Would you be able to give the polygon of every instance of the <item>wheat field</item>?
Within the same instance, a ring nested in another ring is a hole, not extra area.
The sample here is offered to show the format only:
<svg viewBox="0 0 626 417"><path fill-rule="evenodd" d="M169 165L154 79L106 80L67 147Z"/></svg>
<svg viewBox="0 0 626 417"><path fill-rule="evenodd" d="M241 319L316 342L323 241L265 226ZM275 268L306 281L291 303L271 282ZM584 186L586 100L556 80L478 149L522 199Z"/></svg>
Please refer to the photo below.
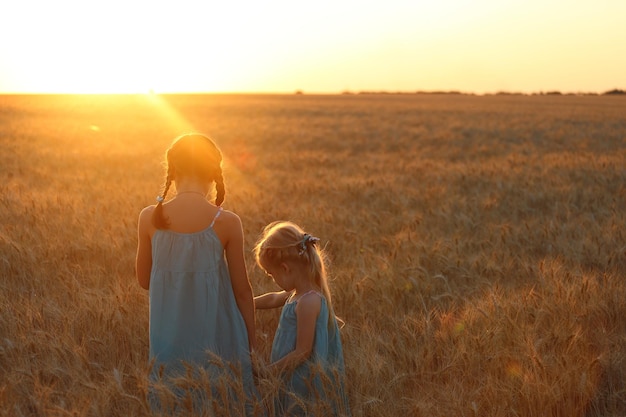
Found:
<svg viewBox="0 0 626 417"><path fill-rule="evenodd" d="M142 207L153 203L163 184L163 153L175 136L192 130L210 134L225 153L226 208L239 213L244 225L249 273L255 294L277 288L254 264L251 250L264 224L281 219L293 220L321 239L330 257L331 286L336 313L347 323L342 331L350 404L354 416L625 416L626 407L626 98L603 96L374 95L0 96L0 416L149 416L145 398L148 367L148 297L135 280L136 219ZM259 354L267 358L280 311L258 311Z"/></svg>

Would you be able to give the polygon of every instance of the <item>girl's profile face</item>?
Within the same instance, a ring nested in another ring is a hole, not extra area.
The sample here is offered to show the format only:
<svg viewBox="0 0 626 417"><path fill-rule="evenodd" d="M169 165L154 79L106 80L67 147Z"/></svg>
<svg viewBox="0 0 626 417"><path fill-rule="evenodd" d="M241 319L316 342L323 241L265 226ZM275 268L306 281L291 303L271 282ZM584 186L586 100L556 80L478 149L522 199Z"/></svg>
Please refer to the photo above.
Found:
<svg viewBox="0 0 626 417"><path fill-rule="evenodd" d="M291 291L295 288L293 278L289 268L284 262L276 266L269 267L265 269L266 273L270 276L279 287L286 291Z"/></svg>

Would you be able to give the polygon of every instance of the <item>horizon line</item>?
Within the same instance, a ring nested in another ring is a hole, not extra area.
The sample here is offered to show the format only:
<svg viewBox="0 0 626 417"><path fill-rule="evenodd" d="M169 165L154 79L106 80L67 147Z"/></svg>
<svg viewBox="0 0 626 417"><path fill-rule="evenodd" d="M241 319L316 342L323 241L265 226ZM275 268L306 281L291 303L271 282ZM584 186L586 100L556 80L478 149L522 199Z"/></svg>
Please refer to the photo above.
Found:
<svg viewBox="0 0 626 417"><path fill-rule="evenodd" d="M74 92L40 92L24 91L20 92L14 91L0 91L0 96L19 95L109 95L214 95L369 95L417 95L421 94L428 95L464 95L479 96L502 95L615 95L626 94L625 90L618 88L613 88L602 92L594 91L562 91L555 89L533 91L529 92L510 90L499 90L492 92L476 92L457 90L446 90L442 89L432 90L353 90L347 89L338 92L306 91L302 89L296 89L290 92L282 91L275 92L257 91L170 91L158 92L151 89L144 92L86 92L82 93Z"/></svg>

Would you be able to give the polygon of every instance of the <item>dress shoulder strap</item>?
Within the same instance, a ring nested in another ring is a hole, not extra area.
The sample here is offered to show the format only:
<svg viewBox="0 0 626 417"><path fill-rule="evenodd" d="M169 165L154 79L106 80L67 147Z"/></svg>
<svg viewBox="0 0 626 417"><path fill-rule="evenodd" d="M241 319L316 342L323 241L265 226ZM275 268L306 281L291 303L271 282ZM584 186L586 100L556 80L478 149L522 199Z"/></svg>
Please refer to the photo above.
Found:
<svg viewBox="0 0 626 417"><path fill-rule="evenodd" d="M209 228L212 228L215 222L220 215L222 211L222 207L219 207L217 212L214 217L210 225L209 224Z"/></svg>
<svg viewBox="0 0 626 417"><path fill-rule="evenodd" d="M310 294L315 294L319 296L320 298L324 298L322 294L315 290L311 290L303 294L295 300L296 303L302 299Z"/></svg>

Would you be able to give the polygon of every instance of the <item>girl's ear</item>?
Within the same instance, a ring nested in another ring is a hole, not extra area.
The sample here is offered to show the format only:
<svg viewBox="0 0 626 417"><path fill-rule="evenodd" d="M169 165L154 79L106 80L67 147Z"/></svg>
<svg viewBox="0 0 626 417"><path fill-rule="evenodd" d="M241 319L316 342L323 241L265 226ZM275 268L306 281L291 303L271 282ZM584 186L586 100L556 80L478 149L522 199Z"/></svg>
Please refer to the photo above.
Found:
<svg viewBox="0 0 626 417"><path fill-rule="evenodd" d="M282 262L279 266L280 269L285 273L289 273L290 271L290 267L286 262Z"/></svg>

